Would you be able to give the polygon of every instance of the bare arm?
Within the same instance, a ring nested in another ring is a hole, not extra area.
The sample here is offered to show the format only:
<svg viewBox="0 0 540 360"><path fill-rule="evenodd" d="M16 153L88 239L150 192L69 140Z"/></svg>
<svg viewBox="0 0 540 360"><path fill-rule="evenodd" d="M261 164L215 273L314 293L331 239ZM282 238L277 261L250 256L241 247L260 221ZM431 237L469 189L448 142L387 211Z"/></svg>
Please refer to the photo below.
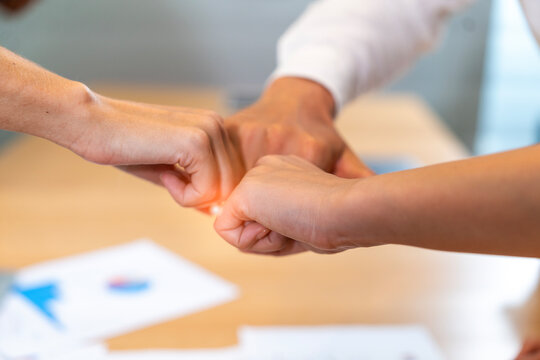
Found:
<svg viewBox="0 0 540 360"><path fill-rule="evenodd" d="M216 229L228 241L246 251L283 255L308 250L319 252L336 252L356 247L390 244L408 245L441 250L478 253L540 257L540 144L514 151L357 180L342 179L322 172L299 158L291 157L266 157L244 179L230 198L221 216L216 220ZM273 231L267 235L264 231L263 226ZM259 223L245 225L246 220Z"/></svg>
<svg viewBox="0 0 540 360"><path fill-rule="evenodd" d="M0 107L0 129L20 132L43 137L67 147L71 145L80 134L75 127L82 119L84 107L91 101L91 93L81 84L63 78L45 70L37 65L14 54L0 46Z"/></svg>
<svg viewBox="0 0 540 360"><path fill-rule="evenodd" d="M184 206L193 206L204 208L227 197L243 174L243 167L236 155L236 151L223 128L223 121L219 115L207 110L162 106L111 99L93 92L83 84L60 77L0 47L0 129L25 133L45 138L71 150L87 160L101 164L118 166L133 174L155 183L166 185L177 202Z"/></svg>
<svg viewBox="0 0 540 360"><path fill-rule="evenodd" d="M351 99L392 79L399 72L408 66L435 43L447 17L473 0L319 0L313 2L306 11L282 37L278 47L278 66L272 77L273 81L255 104L226 119L226 127L241 151L247 170L261 157L270 154L296 155L308 160L322 169L343 177L359 177L368 176L373 173L356 157L336 131L332 122L334 115Z"/></svg>
<svg viewBox="0 0 540 360"><path fill-rule="evenodd" d="M382 176L375 181L356 184L343 210L354 212L354 206L362 218L356 225L349 223L352 233L359 234L350 238L359 244L369 239L378 243L390 243L416 246L441 250L540 257L540 145L504 153Z"/></svg>

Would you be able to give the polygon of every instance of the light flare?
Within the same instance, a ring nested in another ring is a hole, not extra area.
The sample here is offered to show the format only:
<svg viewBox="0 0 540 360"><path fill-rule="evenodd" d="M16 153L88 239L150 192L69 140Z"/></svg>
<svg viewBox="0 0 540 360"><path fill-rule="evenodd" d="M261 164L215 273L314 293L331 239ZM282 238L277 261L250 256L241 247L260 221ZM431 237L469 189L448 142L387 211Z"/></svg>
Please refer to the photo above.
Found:
<svg viewBox="0 0 540 360"><path fill-rule="evenodd" d="M210 214L214 216L218 216L222 213L223 209L223 206L220 204L215 204L210 207Z"/></svg>

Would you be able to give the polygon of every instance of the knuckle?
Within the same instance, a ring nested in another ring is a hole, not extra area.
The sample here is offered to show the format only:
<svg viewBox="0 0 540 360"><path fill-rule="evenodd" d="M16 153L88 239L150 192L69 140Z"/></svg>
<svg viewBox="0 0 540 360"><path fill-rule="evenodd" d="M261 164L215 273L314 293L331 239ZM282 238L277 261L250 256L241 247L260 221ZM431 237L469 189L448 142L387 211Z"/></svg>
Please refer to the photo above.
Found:
<svg viewBox="0 0 540 360"><path fill-rule="evenodd" d="M220 134L224 132L224 128L225 124L224 119L217 113L213 111L209 110L203 110L198 113L197 119L197 123L199 127L205 131L211 136L215 136Z"/></svg>
<svg viewBox="0 0 540 360"><path fill-rule="evenodd" d="M240 129L239 133L242 138L251 138L255 137L258 133L268 131L263 127L258 124L251 122L245 122L240 124Z"/></svg>
<svg viewBox="0 0 540 360"><path fill-rule="evenodd" d="M214 188L209 188L211 189L206 189L202 191L197 192L197 194L189 194L192 196L185 196L181 199L178 200L178 202L181 206L186 207L193 208L200 207L216 198L217 192Z"/></svg>
<svg viewBox="0 0 540 360"><path fill-rule="evenodd" d="M281 156L279 155L265 155L263 156L257 160L256 165L257 166L265 166L275 164L278 159Z"/></svg>
<svg viewBox="0 0 540 360"><path fill-rule="evenodd" d="M309 160L316 163L318 159L323 155L325 151L325 147L323 142L312 137L306 137L303 141L303 152L305 157Z"/></svg>
<svg viewBox="0 0 540 360"><path fill-rule="evenodd" d="M192 145L200 150L209 150L211 147L211 140L207 132L201 129L197 128L192 133L190 137L190 141Z"/></svg>
<svg viewBox="0 0 540 360"><path fill-rule="evenodd" d="M243 179L242 182L245 186L255 179L256 178L267 173L267 169L266 166L262 165L256 165L255 167L250 170L249 171Z"/></svg>
<svg viewBox="0 0 540 360"><path fill-rule="evenodd" d="M287 157L287 161L289 164L296 165L301 165L306 163L306 159L296 155L291 155Z"/></svg>
<svg viewBox="0 0 540 360"><path fill-rule="evenodd" d="M217 198L218 194L218 190L217 187L213 186L208 189L207 189L201 194L201 198L198 200L201 202L208 202L213 200Z"/></svg>
<svg viewBox="0 0 540 360"><path fill-rule="evenodd" d="M273 137L279 137L283 136L291 131L287 126L281 123L274 123L267 127L269 135Z"/></svg>
<svg viewBox="0 0 540 360"><path fill-rule="evenodd" d="M239 217L240 218L242 214L243 216L251 214L250 209L250 207L246 198L244 201L237 201L236 204L235 212L235 216Z"/></svg>
<svg viewBox="0 0 540 360"><path fill-rule="evenodd" d="M210 136L215 137L213 136L218 136L223 133L223 122L211 116L205 116L204 120L203 121L203 126Z"/></svg>
<svg viewBox="0 0 540 360"><path fill-rule="evenodd" d="M217 123L222 124L224 123L224 121L221 115L216 112L212 110L205 110L203 114L206 118L210 119Z"/></svg>

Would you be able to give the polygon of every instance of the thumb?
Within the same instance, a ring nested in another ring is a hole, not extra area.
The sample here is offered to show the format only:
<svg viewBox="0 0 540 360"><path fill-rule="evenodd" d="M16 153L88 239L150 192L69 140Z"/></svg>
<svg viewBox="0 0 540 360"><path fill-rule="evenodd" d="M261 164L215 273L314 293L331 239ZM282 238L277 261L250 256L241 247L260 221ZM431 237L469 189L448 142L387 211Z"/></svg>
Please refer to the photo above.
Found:
<svg viewBox="0 0 540 360"><path fill-rule="evenodd" d="M234 191L230 198L226 202L220 214L215 218L214 227L215 231L226 241L233 246L239 248L243 232L245 227L245 223L249 219L240 211L241 207L237 207L235 195Z"/></svg>
<svg viewBox="0 0 540 360"><path fill-rule="evenodd" d="M344 178L362 178L372 176L376 174L364 164L354 153L347 145L345 149L341 156L336 163L334 170L334 175Z"/></svg>

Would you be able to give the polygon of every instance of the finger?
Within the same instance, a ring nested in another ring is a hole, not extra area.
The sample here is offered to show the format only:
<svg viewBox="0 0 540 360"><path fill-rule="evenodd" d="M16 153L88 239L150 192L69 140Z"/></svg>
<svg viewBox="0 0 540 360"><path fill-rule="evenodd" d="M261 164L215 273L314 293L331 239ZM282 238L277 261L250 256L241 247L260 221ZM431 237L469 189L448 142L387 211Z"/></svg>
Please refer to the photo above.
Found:
<svg viewBox="0 0 540 360"><path fill-rule="evenodd" d="M264 249L261 251L256 251L254 248L242 251L248 253L261 255L286 256L293 255L308 251L318 254L322 254L324 255L329 254L333 254L341 252L342 250L331 251L327 250L322 250L304 243L288 238L284 237L285 241L284 245L281 249L274 252L269 252Z"/></svg>
<svg viewBox="0 0 540 360"><path fill-rule="evenodd" d="M289 243L290 239L278 233L271 231L267 230L266 235L262 235L265 233L260 233L259 237L249 249L252 253L266 254L275 253L285 249Z"/></svg>
<svg viewBox="0 0 540 360"><path fill-rule="evenodd" d="M210 206L214 200L217 193L217 188L219 185L217 176L217 172L214 167L215 164L207 163L201 169L190 175L187 175L183 172L175 170L162 172L159 177L161 182L176 202L182 206L187 207L198 207L202 208Z"/></svg>
<svg viewBox="0 0 540 360"><path fill-rule="evenodd" d="M168 190L170 194L176 202L184 207L183 200L185 189L187 185L187 181L180 179L176 173L172 171L166 171L160 174L160 180L164 187Z"/></svg>
<svg viewBox="0 0 540 360"><path fill-rule="evenodd" d="M344 178L360 178L372 176L376 174L364 164L354 153L347 145L345 149L341 156L336 163L333 173L337 176Z"/></svg>
<svg viewBox="0 0 540 360"><path fill-rule="evenodd" d="M235 199L231 197L225 204L221 213L216 218L214 225L215 230L226 242L237 248L244 228L244 222L248 220L244 215L240 215L238 210L236 208Z"/></svg>
<svg viewBox="0 0 540 360"><path fill-rule="evenodd" d="M214 201L209 202L199 205L198 205L193 209L195 210L206 215L214 216L215 217L222 213L222 204Z"/></svg>
<svg viewBox="0 0 540 360"><path fill-rule="evenodd" d="M268 153L267 144L267 129L266 129L254 124L246 126L241 126L239 130L239 136L241 140L241 148L244 160L245 169L249 170L254 167L259 158Z"/></svg>
<svg viewBox="0 0 540 360"><path fill-rule="evenodd" d="M245 173L244 167L240 160L239 156L226 131L222 127L221 131L212 142L214 145L214 153L217 159L220 173L220 186L219 201L225 201L230 195L242 178Z"/></svg>
<svg viewBox="0 0 540 360"><path fill-rule="evenodd" d="M332 150L328 148L324 151L321 150L321 147L317 145L317 141L313 138L309 137L309 138L303 141L303 146L297 151L293 150L298 146L293 142L289 143L292 148L288 153L296 155L299 157L308 161L322 170L326 172L331 172L335 161L335 157Z"/></svg>
<svg viewBox="0 0 540 360"><path fill-rule="evenodd" d="M244 227L242 232L238 243L238 247L243 250L251 249L255 244L268 236L270 232L270 230L263 226L255 222L245 222Z"/></svg>
<svg viewBox="0 0 540 360"><path fill-rule="evenodd" d="M212 215L211 206L205 206L203 207L196 207L195 210L203 214L208 215Z"/></svg>
<svg viewBox="0 0 540 360"><path fill-rule="evenodd" d="M533 353L531 354L527 354L520 356L519 356L514 360L540 360L540 353Z"/></svg>
<svg viewBox="0 0 540 360"><path fill-rule="evenodd" d="M226 146L228 151L229 157L231 163L232 173L230 187L229 191L225 195L222 199L223 202L228 198L234 189L240 182L246 173L246 171L239 148L237 148L231 139L228 133L226 131L225 135L226 139Z"/></svg>
<svg viewBox="0 0 540 360"><path fill-rule="evenodd" d="M293 255L301 253L308 251L304 244L293 240L290 240L286 247L275 254L277 256L286 256Z"/></svg>
<svg viewBox="0 0 540 360"><path fill-rule="evenodd" d="M264 255L279 256L277 257L288 256L293 255L301 253L308 251L307 250L303 244L298 242L291 239L287 239L285 246L281 249L275 252L271 253L262 253L252 252L255 254Z"/></svg>
<svg viewBox="0 0 540 360"><path fill-rule="evenodd" d="M129 166L116 166L118 169L153 183L157 185L164 186L174 198L178 197L179 187L185 186L189 179L183 172L177 170L174 166L168 165L131 165ZM212 213L210 210L213 204L215 203L209 202L206 204L200 204L197 210L208 215Z"/></svg>
<svg viewBox="0 0 540 360"><path fill-rule="evenodd" d="M189 182L184 179L180 181L175 181L169 177L171 184L177 186L176 190L171 194L179 204L186 207L203 206L213 201L215 201L220 191L220 180L219 167L211 150L209 154L205 154L198 158L185 169L189 176Z"/></svg>
<svg viewBox="0 0 540 360"><path fill-rule="evenodd" d="M326 255L327 254L333 254L341 252L343 250L334 250L320 249L309 244L298 241L294 241L295 245L290 249L286 249L284 253L284 254L288 255L306 251L312 252L318 254Z"/></svg>
<svg viewBox="0 0 540 360"><path fill-rule="evenodd" d="M527 339L524 343L522 348L519 354L518 353L518 358L521 356L529 355L532 353L536 352L540 352L540 340Z"/></svg>
<svg viewBox="0 0 540 360"><path fill-rule="evenodd" d="M175 169L169 165L131 165L126 166L124 165L122 166L115 166L119 169L123 171L153 183L161 186L162 184L160 176L163 172L169 171L173 171Z"/></svg>

